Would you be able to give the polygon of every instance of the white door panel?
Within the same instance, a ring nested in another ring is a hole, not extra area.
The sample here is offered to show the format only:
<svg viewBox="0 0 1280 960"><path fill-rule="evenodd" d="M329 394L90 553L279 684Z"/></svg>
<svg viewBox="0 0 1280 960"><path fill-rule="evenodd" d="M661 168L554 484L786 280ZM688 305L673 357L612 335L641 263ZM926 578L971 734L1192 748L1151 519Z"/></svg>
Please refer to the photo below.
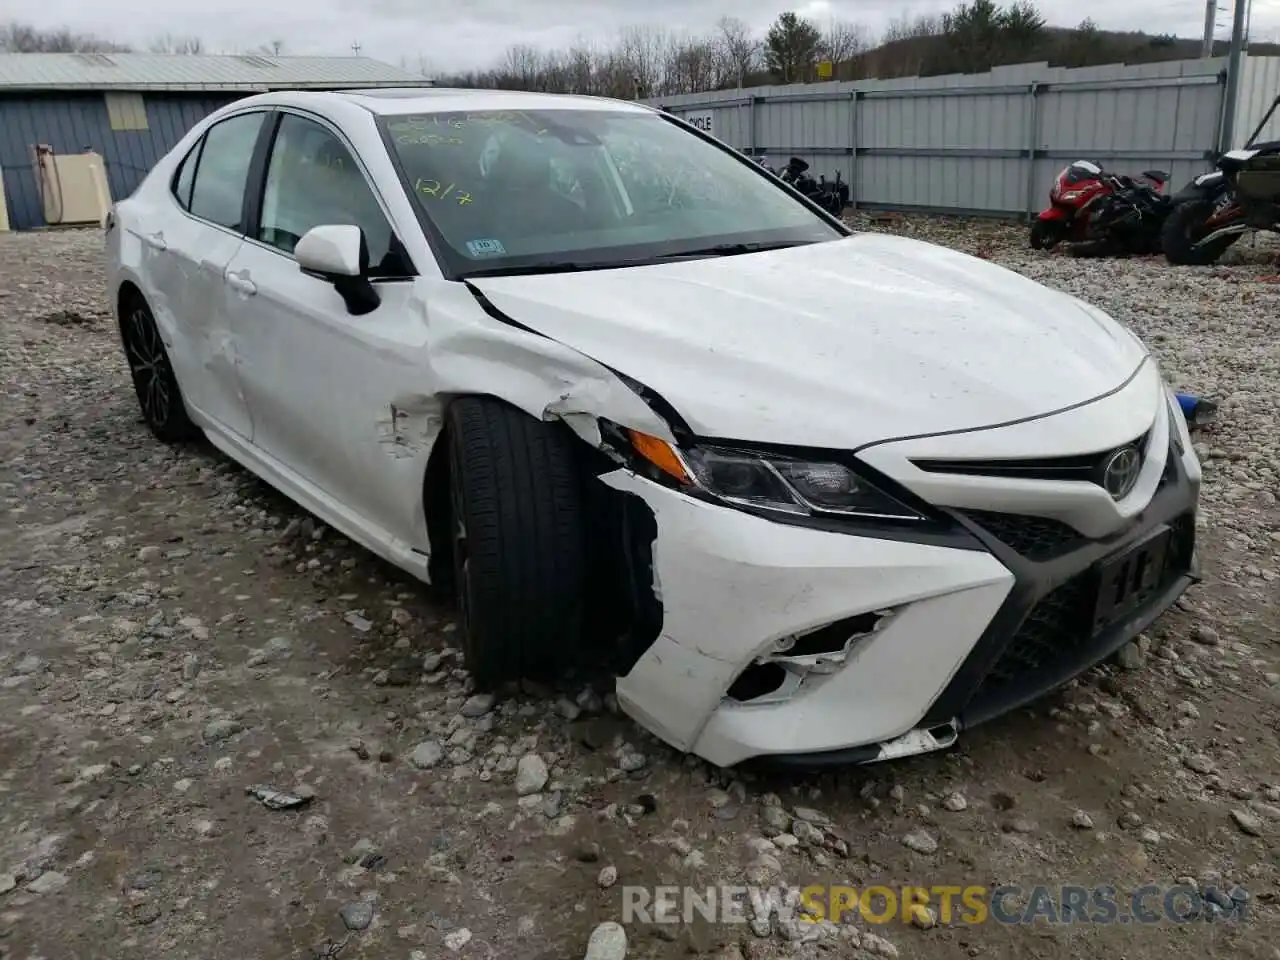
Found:
<svg viewBox="0 0 1280 960"><path fill-rule="evenodd" d="M313 227L328 224L360 225L370 248L372 274L386 278L413 273L393 241L389 220L348 143L338 130L313 118L285 112L274 137L256 236L237 251L226 272L236 335L242 344L240 376L254 424L254 445L307 482L393 536L422 541L422 483L428 452L425 443L396 443L396 406L432 392L424 350L426 320L411 304L413 280L384 280L376 284L382 303L372 313L352 317L332 283L302 273L291 253L298 240Z"/></svg>
<svg viewBox="0 0 1280 960"><path fill-rule="evenodd" d="M421 489L428 452L425 445L395 443L388 428L394 402L429 392L429 369L422 362L426 326L411 302L413 282L388 282L376 284L383 303L372 313L352 317L331 284L303 274L292 258L264 245L247 241L227 269L240 287L251 284L257 292L234 291L236 330L242 348L239 374L255 427L253 445L368 520L399 537L412 541L420 525Z"/></svg>
<svg viewBox="0 0 1280 960"><path fill-rule="evenodd" d="M165 222L163 233L164 249L150 254L149 261L157 294L153 305L165 339L171 342L170 356L184 394L193 407L246 440L252 438L252 425L236 371L236 346L229 316L229 292L223 275L244 239L177 212Z"/></svg>
<svg viewBox="0 0 1280 960"><path fill-rule="evenodd" d="M169 189L139 231L155 286L153 305L187 404L225 430L244 439L252 439L253 428L237 372L237 344L230 320L231 292L226 283L226 268L244 242L242 216L251 160L266 114L258 110L233 116L212 125L182 159Z"/></svg>

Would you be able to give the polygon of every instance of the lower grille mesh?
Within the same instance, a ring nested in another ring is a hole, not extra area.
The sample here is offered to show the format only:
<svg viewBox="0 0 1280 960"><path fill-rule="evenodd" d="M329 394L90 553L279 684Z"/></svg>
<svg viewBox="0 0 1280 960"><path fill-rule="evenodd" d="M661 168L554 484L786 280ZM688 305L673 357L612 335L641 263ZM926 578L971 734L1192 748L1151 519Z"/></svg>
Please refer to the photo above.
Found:
<svg viewBox="0 0 1280 960"><path fill-rule="evenodd" d="M1035 516L985 511L965 511L966 516L1015 551L1031 560L1045 560L1061 554L1079 545L1085 539L1078 531L1061 521Z"/></svg>
<svg viewBox="0 0 1280 960"><path fill-rule="evenodd" d="M1016 634L984 679L984 686L990 688L1015 681L1022 675L1073 656L1073 647L1089 639L1094 592L1090 572L1073 578L1043 597L1029 613Z"/></svg>
<svg viewBox="0 0 1280 960"><path fill-rule="evenodd" d="M1093 613L1098 589L1098 572L1092 568L1079 574L1043 596L1028 613L1017 631L986 675L974 700L994 694L1009 685L1026 682L1041 670L1069 664L1080 670L1092 660L1088 652L1094 641ZM1194 516L1186 515L1171 521L1172 533L1160 578L1161 585L1168 585L1191 568L1196 536Z"/></svg>

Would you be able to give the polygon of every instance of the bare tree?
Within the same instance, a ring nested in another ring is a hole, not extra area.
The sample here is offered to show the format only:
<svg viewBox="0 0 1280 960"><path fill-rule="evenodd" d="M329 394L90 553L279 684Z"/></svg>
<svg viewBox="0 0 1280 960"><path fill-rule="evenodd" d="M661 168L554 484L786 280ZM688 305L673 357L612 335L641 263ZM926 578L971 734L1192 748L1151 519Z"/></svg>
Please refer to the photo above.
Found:
<svg viewBox="0 0 1280 960"><path fill-rule="evenodd" d="M761 44L744 21L731 17L723 17L718 22L717 27L727 60L732 81L739 86L744 86L747 77L759 68Z"/></svg>
<svg viewBox="0 0 1280 960"><path fill-rule="evenodd" d="M502 64L499 68L499 72L506 77L516 90L539 90L543 72L544 56L537 48L527 45L514 45L507 50Z"/></svg>
<svg viewBox="0 0 1280 960"><path fill-rule="evenodd" d="M941 21L937 17L919 16L913 17L905 13L889 23L882 37L880 46L866 57L870 75L889 78L921 75L936 56L943 31Z"/></svg>
<svg viewBox="0 0 1280 960"><path fill-rule="evenodd" d="M833 64L833 80L855 79L860 65L856 60L870 48L869 33L862 25L845 21L832 21L822 33L820 44L821 55Z"/></svg>
<svg viewBox="0 0 1280 960"><path fill-rule="evenodd" d="M199 55L207 52L202 40L197 37L177 37L171 34L166 34L152 41L148 46L149 52L161 54Z"/></svg>
<svg viewBox="0 0 1280 960"><path fill-rule="evenodd" d="M621 32L618 54L623 64L630 66L633 90L629 94L636 97L652 96L663 92L664 70L667 62L670 38L662 28L650 26L630 26ZM628 95L620 91L614 95Z"/></svg>
<svg viewBox="0 0 1280 960"><path fill-rule="evenodd" d="M590 95L598 92L598 86L595 68L597 55L589 46L580 43L567 51L564 64L568 88L567 92L580 95Z"/></svg>
<svg viewBox="0 0 1280 960"><path fill-rule="evenodd" d="M699 92L719 87L725 74L725 58L722 50L713 40L704 38L687 38L679 40L673 40L668 50L663 93L676 94Z"/></svg>
<svg viewBox="0 0 1280 960"><path fill-rule="evenodd" d="M40 30L29 24L14 21L0 29L0 52L9 53L112 53L130 52L129 46L100 38L91 34L76 33L66 27L49 30Z"/></svg>
<svg viewBox="0 0 1280 960"><path fill-rule="evenodd" d="M881 38L881 44L890 44L896 42L926 37L939 36L943 30L940 18L922 15L913 17L908 13L904 13L890 22Z"/></svg>
<svg viewBox="0 0 1280 960"><path fill-rule="evenodd" d="M824 30L792 13L778 17L767 45L740 19L725 17L711 35L673 37L661 28L637 26L623 30L613 45L595 47L581 40L564 50L544 51L528 46L513 47L492 68L439 79L441 83L490 88L532 89L627 98L652 97L768 82L763 74L766 64L784 83L811 80L814 60L819 57L833 60L835 78L924 76L957 69L977 69L986 64L1016 63L1035 55L1068 65L1125 61L1144 62L1179 54L1175 43L1139 33L1123 34L1100 31L1089 20L1071 32L1047 28L1033 0L951 0L956 6L943 17L898 15L874 48L864 28L852 22L833 22Z"/></svg>

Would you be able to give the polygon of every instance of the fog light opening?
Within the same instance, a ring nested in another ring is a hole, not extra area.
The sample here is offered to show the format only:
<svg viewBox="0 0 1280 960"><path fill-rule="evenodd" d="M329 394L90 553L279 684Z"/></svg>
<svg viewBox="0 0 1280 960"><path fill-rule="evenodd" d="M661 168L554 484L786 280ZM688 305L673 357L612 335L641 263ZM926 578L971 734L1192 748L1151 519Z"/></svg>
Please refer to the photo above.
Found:
<svg viewBox="0 0 1280 960"><path fill-rule="evenodd" d="M788 679L788 674L785 668L773 662L751 664L741 673L726 692L730 698L740 702L748 702L775 693L781 689Z"/></svg>
<svg viewBox="0 0 1280 960"><path fill-rule="evenodd" d="M773 643L773 651L763 655L740 674L727 690L727 697L740 703L757 705L783 702L796 695L810 678L816 679L836 673L842 669L857 646L883 628L892 618L894 610L881 610L842 619L803 634L784 636Z"/></svg>
<svg viewBox="0 0 1280 960"><path fill-rule="evenodd" d="M844 652L850 642L875 632L886 612L872 612L836 621L806 634L785 638L785 646L780 642L777 649L789 658L810 657L825 654L838 654Z"/></svg>

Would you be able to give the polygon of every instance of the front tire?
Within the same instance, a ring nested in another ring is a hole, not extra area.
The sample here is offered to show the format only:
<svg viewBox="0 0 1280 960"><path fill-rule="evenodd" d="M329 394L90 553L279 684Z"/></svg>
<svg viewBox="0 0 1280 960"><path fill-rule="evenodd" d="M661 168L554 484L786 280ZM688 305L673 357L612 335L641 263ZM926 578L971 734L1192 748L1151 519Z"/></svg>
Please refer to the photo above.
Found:
<svg viewBox="0 0 1280 960"><path fill-rule="evenodd" d="M1033 250L1046 250L1054 248L1064 240L1067 234L1067 227L1063 222L1055 220L1038 220L1033 223L1030 233L1030 245Z"/></svg>
<svg viewBox="0 0 1280 960"><path fill-rule="evenodd" d="M137 295L123 300L119 321L122 342L143 419L156 438L166 443L178 443L196 439L201 433L187 412L182 394L153 315L145 302Z"/></svg>
<svg viewBox="0 0 1280 960"><path fill-rule="evenodd" d="M1162 228L1161 245L1169 263L1174 265L1205 266L1216 262L1238 238L1239 234L1222 237L1200 247L1194 246L1207 232L1204 225L1212 213L1215 201L1211 199L1197 199L1180 204L1170 212Z"/></svg>
<svg viewBox="0 0 1280 960"><path fill-rule="evenodd" d="M585 603L585 530L580 479L573 448L574 439L562 424L537 420L491 397L472 397L455 400L448 409L450 487L454 581L463 632L465 664L481 689L524 678L551 679L575 658L583 626Z"/></svg>

